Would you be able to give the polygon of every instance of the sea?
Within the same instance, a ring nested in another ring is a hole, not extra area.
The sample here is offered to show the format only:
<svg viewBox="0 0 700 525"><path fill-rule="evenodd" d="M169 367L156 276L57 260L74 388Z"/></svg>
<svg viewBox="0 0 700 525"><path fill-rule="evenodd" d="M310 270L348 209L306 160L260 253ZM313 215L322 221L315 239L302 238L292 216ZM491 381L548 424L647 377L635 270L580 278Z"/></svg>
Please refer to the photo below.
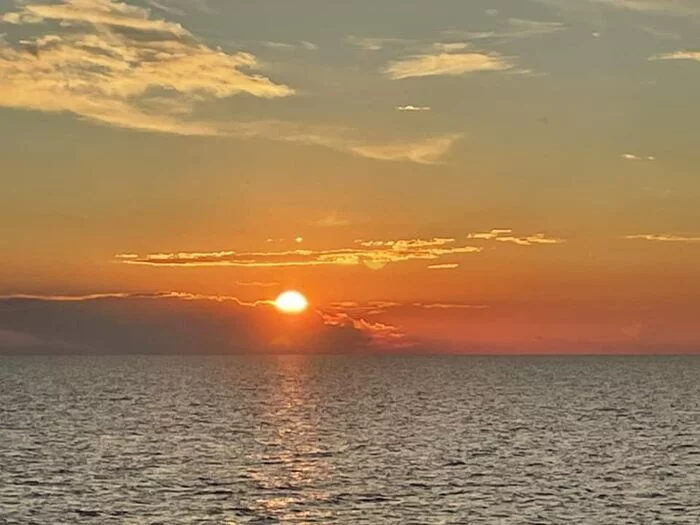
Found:
<svg viewBox="0 0 700 525"><path fill-rule="evenodd" d="M592 524L700 524L700 356L631 357L313 356L187 356L0 356L0 525L118 524L151 525L204 524Z"/></svg>

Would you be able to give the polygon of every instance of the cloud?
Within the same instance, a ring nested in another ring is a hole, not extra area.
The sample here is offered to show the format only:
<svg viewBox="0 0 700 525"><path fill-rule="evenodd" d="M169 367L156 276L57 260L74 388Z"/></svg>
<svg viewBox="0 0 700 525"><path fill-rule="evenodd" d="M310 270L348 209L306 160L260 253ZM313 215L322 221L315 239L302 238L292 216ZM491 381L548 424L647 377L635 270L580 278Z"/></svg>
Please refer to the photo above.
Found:
<svg viewBox="0 0 700 525"><path fill-rule="evenodd" d="M340 353L393 351L415 345L398 327L382 323L373 323L347 314L310 311L297 317L293 326L279 321L281 315L266 299L249 303L232 298L176 292L95 294L80 296L0 296L0 352L52 352L165 354L170 353Z"/></svg>
<svg viewBox="0 0 700 525"><path fill-rule="evenodd" d="M653 13L673 15L690 15L700 13L700 9L694 0L588 0L590 3L607 5L612 8L639 12L644 13Z"/></svg>
<svg viewBox="0 0 700 525"><path fill-rule="evenodd" d="M393 61L385 68L384 74L393 80L397 80L416 77L437 76L443 75L454 76L459 76L477 72L502 71L513 69L514 65L509 59L496 53L488 53L476 52L447 53L443 52L413 55Z"/></svg>
<svg viewBox="0 0 700 525"><path fill-rule="evenodd" d="M427 268L433 270L446 270L455 269L459 267L459 264L455 263L448 263L444 264L440 264L428 265Z"/></svg>
<svg viewBox="0 0 700 525"><path fill-rule="evenodd" d="M432 108L428 106L403 105L405 106L398 106L395 108L397 111L406 112L418 112L431 111Z"/></svg>
<svg viewBox="0 0 700 525"><path fill-rule="evenodd" d="M348 43L366 51L379 51L388 46L404 46L413 44L417 41L407 39L397 38L387 38L361 37L352 35L346 39Z"/></svg>
<svg viewBox="0 0 700 525"><path fill-rule="evenodd" d="M336 213L332 213L314 222L315 226L326 227L340 227L349 225L350 221L347 219L342 217Z"/></svg>
<svg viewBox="0 0 700 525"><path fill-rule="evenodd" d="M235 297L229 296L196 294L185 292L166 291L168 292L124 292L102 293L79 295L52 295L20 294L0 295L0 301L5 300L20 300L54 302L78 302L114 299L169 299L192 300L202 300L224 302L233 302L240 306L251 306L272 305L274 301L266 300L261 300L249 302L242 301Z"/></svg>
<svg viewBox="0 0 700 525"><path fill-rule="evenodd" d="M384 144L375 144L351 146L350 151L361 156L376 160L397 161L409 161L421 164L433 164L440 163L441 159L452 147L454 143L463 136L460 134L453 134L440 137L436 137L417 141L399 142Z"/></svg>
<svg viewBox="0 0 700 525"><path fill-rule="evenodd" d="M653 156L640 156L633 154L629 153L625 153L620 156L624 159L627 160L640 161L642 160L653 161L657 159Z"/></svg>
<svg viewBox="0 0 700 525"><path fill-rule="evenodd" d="M272 41L263 42L263 46L273 49L291 51L299 49L310 51L314 51L318 50L318 46L312 42L306 41L301 41L297 43L279 42Z"/></svg>
<svg viewBox="0 0 700 525"><path fill-rule="evenodd" d="M17 24L32 24L46 20L60 22L62 34L45 34L20 41L16 47L0 42L0 106L51 112L69 112L86 119L119 127L188 135L214 135L220 133L215 124L188 120L196 103L204 100L224 98L243 93L262 98L286 97L294 93L291 88L249 71L257 67L257 58L247 52L227 53L200 43L180 25L150 18L149 10L110 0L67 0L58 4L27 4L19 13L7 13L2 19Z"/></svg>
<svg viewBox="0 0 700 525"><path fill-rule="evenodd" d="M235 281L235 286L248 287L254 287L269 288L276 287L280 285L280 283L275 281L268 282L256 281Z"/></svg>
<svg viewBox="0 0 700 525"><path fill-rule="evenodd" d="M482 239L489 240L494 239L501 235L506 234L510 234L512 231L512 229L493 229L488 232L476 233L470 233L467 237L471 239Z"/></svg>
<svg viewBox="0 0 700 525"><path fill-rule="evenodd" d="M507 40L517 39L556 33L566 30L566 26L560 22L540 21L516 18L509 18L505 21L507 26L504 30L484 31L477 32L473 31L459 31L451 30L443 32L444 36L464 38L470 40L490 39Z"/></svg>
<svg viewBox="0 0 700 525"><path fill-rule="evenodd" d="M369 301L361 303L359 302L344 302L332 303L323 307L323 311L336 313L343 312L350 315L371 316L380 315L385 313L389 310L397 309L404 310L420 309L433 310L481 310L489 308L489 305L462 303L412 302L405 303L390 301Z"/></svg>
<svg viewBox="0 0 700 525"><path fill-rule="evenodd" d="M295 89L254 72L259 66L258 57L246 52L229 52L204 44L180 24L154 18L150 10L111 0L64 0L53 4L24 4L18 11L4 14L3 21L28 26L23 33L40 29L44 32L10 44L0 39L0 106L56 113L67 112L91 122L122 128L190 136L224 136L242 139L257 138L329 148L340 152L377 160L437 164L460 136L452 134L416 139L369 141L359 131L336 126L321 126L271 120L239 122L228 119L204 121L196 117L199 104L242 94L269 99L292 96ZM316 48L315 44L303 40L298 46L311 50ZM49 31L40 22L59 23Z"/></svg>
<svg viewBox="0 0 700 525"><path fill-rule="evenodd" d="M487 309L488 305L469 304L459 303L412 303L412 306L425 309L434 309L445 310L449 309L468 310L480 310Z"/></svg>
<svg viewBox="0 0 700 525"><path fill-rule="evenodd" d="M539 245L544 244L561 244L566 242L565 239L549 237L543 233L539 233L522 236L516 236L512 235L512 229L494 229L488 232L474 233L468 234L467 239L493 240L503 242L511 243L523 246Z"/></svg>
<svg viewBox="0 0 700 525"><path fill-rule="evenodd" d="M75 24L87 24L172 34L179 37L188 37L193 36L179 24L162 20L151 19L149 10L135 6L110 0L64 0L61 4L25 4L21 11L9 13L3 17L3 21L15 24L34 24L43 22L47 20L57 21L66 27Z"/></svg>
<svg viewBox="0 0 700 525"><path fill-rule="evenodd" d="M696 61L700 62L700 51L692 51L686 50L684 51L678 51L666 53L655 55L648 59L654 61L661 60L689 60Z"/></svg>
<svg viewBox="0 0 700 525"><path fill-rule="evenodd" d="M640 234L628 235L624 237L625 239L642 240L664 242L689 243L700 243L700 236L682 235L661 233L659 234Z"/></svg>
<svg viewBox="0 0 700 525"><path fill-rule="evenodd" d="M388 264L416 260L436 260L446 256L478 253L482 249L474 246L454 246L454 239L436 238L427 240L419 239L388 241L356 241L356 246L352 247L324 250L306 250L300 249L283 251L237 252L230 250L211 252L193 252L153 253L135 258L124 258L117 254L114 261L124 264L135 265L182 267L224 266L250 268L263 267L341 266L354 266L363 265L371 269L381 269Z"/></svg>
<svg viewBox="0 0 700 525"><path fill-rule="evenodd" d="M324 147L337 151L375 160L401 162L411 162L428 165L442 163L442 157L448 153L455 142L462 138L463 134L452 134L412 140L392 140L380 142L368 142L366 138L360 138L357 131L337 126L316 127L311 125L277 121L258 121L246 123L236 123L228 125L226 131L229 135L241 138L263 138L291 143Z"/></svg>
<svg viewBox="0 0 700 525"><path fill-rule="evenodd" d="M695 0L535 0L540 3L567 11L577 12L594 10L602 5L612 9L635 12L642 14L678 16L691 16L700 14L700 8Z"/></svg>
<svg viewBox="0 0 700 525"><path fill-rule="evenodd" d="M405 333L395 326L388 324L377 322L371 322L364 319L356 319L345 313L321 313L324 323L328 326L353 330L363 334L371 347L401 349L410 348L417 345L416 341L409 339Z"/></svg>

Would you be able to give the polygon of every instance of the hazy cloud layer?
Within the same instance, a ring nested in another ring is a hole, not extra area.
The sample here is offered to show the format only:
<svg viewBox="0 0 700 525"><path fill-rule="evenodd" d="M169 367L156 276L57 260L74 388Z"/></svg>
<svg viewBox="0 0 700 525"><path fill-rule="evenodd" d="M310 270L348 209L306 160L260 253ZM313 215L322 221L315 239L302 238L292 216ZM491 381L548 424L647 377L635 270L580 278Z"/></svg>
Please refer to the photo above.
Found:
<svg viewBox="0 0 700 525"><path fill-rule="evenodd" d="M174 292L146 294L117 293L70 297L12 296L0 297L0 352L12 351L102 353L271 353L279 352L340 353L391 351L416 345L399 328L384 323L370 322L347 313L312 311L295 317L291 324L284 321L291 320L275 310L267 300L245 303L232 297L208 296Z"/></svg>

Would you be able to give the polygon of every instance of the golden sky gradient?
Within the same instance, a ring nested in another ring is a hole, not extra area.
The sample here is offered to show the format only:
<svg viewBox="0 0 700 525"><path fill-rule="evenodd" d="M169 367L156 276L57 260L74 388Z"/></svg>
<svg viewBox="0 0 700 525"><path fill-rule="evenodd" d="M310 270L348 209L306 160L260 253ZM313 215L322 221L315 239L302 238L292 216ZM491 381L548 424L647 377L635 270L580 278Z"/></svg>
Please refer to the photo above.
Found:
<svg viewBox="0 0 700 525"><path fill-rule="evenodd" d="M320 0L238 2L219 0L0 0L0 347L111 348L112 327L152 321L154 332L208 314L193 334L223 348L261 347L294 351L340 351L533 352L697 352L700 347L700 172L700 100L700 6L694 0L356 1L342 4ZM312 305L297 321L282 317L268 303L287 288L303 291ZM66 327L91 320L102 327L87 334ZM135 327L130 345L152 340Z"/></svg>

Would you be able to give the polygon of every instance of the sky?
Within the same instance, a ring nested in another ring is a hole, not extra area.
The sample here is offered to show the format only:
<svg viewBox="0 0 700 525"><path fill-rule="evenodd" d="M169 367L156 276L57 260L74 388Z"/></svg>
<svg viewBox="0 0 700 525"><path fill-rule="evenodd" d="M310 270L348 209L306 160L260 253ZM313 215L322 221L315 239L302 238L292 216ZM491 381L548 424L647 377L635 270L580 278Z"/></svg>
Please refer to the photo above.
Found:
<svg viewBox="0 0 700 525"><path fill-rule="evenodd" d="M322 0L0 0L0 351L207 352L700 353L700 148L700 5L694 0L355 0L347 3ZM270 304L280 292L297 289L309 299L310 309L299 317L282 314Z"/></svg>

